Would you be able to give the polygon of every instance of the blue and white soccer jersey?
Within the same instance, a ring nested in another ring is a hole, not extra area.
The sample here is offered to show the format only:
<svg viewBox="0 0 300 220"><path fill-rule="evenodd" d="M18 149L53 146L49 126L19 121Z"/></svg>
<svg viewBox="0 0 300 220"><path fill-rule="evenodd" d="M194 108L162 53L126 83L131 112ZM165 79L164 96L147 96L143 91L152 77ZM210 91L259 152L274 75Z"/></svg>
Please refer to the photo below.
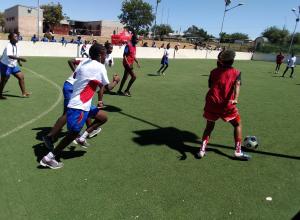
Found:
<svg viewBox="0 0 300 220"><path fill-rule="evenodd" d="M17 57L19 56L19 52L16 43L14 46L13 44L9 42L3 52L2 57L0 63L0 68L1 76L4 77L10 77L11 74L15 75L21 71L17 64L17 61L18 60L9 58L9 56L13 56Z"/></svg>
<svg viewBox="0 0 300 220"><path fill-rule="evenodd" d="M97 61L93 60L86 60L81 63L81 65L77 67L75 77L76 81L74 82L72 95L68 105L67 114L67 126L69 131L77 133L82 129L91 109L91 105L92 99L96 90L98 86L106 86L109 82L105 66ZM95 113L97 109L94 109L95 111L92 111L90 115L93 116Z"/></svg>
<svg viewBox="0 0 300 220"><path fill-rule="evenodd" d="M164 54L161 61L161 64L164 65L168 64L168 58L170 53L169 49L165 49L164 52Z"/></svg>

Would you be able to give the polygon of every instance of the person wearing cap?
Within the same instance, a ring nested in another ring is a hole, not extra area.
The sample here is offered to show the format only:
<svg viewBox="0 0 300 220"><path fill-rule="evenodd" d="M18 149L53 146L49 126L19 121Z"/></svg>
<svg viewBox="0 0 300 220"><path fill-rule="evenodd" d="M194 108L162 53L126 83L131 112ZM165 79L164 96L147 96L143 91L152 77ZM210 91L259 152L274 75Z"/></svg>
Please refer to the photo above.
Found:
<svg viewBox="0 0 300 220"><path fill-rule="evenodd" d="M238 110L236 106L237 105L240 91L241 79L241 72L238 70L232 67L234 60L235 56L235 52L231 50L224 50L219 57L219 63L218 67L212 70L210 74L208 83L209 89L206 95L206 100L205 104L203 117L207 120L206 127L203 133L202 139L202 143L200 147L200 150L197 155L200 158L204 157L206 152L206 147L208 143L210 137L215 125L215 122L220 118L226 122L228 122L233 126L234 130L235 149L234 156L242 160L249 160L250 156L241 151L242 132L242 128L241 119Z"/></svg>

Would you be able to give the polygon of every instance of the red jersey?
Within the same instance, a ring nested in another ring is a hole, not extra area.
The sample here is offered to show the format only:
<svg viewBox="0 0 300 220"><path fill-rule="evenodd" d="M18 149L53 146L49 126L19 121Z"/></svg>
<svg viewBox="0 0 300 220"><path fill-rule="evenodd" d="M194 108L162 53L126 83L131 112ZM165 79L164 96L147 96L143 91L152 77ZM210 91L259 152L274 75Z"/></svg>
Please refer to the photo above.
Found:
<svg viewBox="0 0 300 220"><path fill-rule="evenodd" d="M284 60L284 56L279 54L276 56L276 63L278 64L282 64L283 60Z"/></svg>
<svg viewBox="0 0 300 220"><path fill-rule="evenodd" d="M136 47L134 46L130 43L128 43L125 48L124 51L124 56L126 56L127 60L129 65L132 65L134 62L136 55ZM125 58L123 58L123 65L127 65L127 61L126 63Z"/></svg>
<svg viewBox="0 0 300 220"><path fill-rule="evenodd" d="M241 79L241 75L240 71L232 67L219 67L211 71L209 79L209 90L206 96L206 102L204 110L207 112L222 114L226 112L233 112L237 111L237 107L228 101L235 99L234 89L236 81Z"/></svg>

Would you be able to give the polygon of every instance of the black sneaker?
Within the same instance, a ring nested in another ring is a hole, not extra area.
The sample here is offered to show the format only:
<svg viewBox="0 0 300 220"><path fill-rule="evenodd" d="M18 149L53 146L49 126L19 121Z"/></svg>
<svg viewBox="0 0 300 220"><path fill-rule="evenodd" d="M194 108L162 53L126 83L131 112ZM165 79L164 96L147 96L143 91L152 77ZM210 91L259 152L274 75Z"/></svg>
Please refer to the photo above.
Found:
<svg viewBox="0 0 300 220"><path fill-rule="evenodd" d="M51 139L51 137L47 136L43 136L42 138L44 143L48 150L49 149L51 152L54 148L54 147L53 143Z"/></svg>

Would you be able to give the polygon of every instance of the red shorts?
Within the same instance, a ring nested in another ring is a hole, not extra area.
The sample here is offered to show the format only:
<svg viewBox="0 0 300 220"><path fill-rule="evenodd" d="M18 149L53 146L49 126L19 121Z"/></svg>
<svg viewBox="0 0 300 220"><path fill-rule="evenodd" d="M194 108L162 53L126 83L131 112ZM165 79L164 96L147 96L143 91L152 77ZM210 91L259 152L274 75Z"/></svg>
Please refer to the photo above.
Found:
<svg viewBox="0 0 300 220"><path fill-rule="evenodd" d="M204 111L203 117L209 121L217 121L220 117L223 121L228 122L235 119L238 121L236 122L240 122L240 116L237 110L233 111L230 111L222 113L216 113L212 112Z"/></svg>

